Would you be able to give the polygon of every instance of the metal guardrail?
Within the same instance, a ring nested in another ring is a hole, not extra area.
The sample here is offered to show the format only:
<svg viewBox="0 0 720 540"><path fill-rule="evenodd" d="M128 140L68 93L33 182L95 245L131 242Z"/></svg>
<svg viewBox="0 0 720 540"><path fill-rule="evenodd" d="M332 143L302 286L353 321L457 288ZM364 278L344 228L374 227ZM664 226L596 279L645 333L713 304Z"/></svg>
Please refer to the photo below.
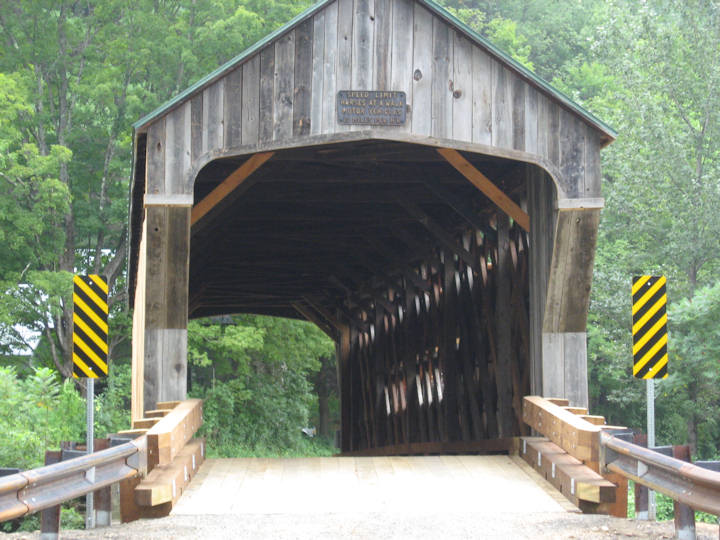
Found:
<svg viewBox="0 0 720 540"><path fill-rule="evenodd" d="M601 465L611 471L616 472L631 479L637 483L664 494L681 503L685 504L694 509L720 516L720 473L665 455L617 438L605 433L600 433L599 443L601 447Z"/></svg>
<svg viewBox="0 0 720 540"><path fill-rule="evenodd" d="M130 442L91 454L54 464L0 478L0 522L21 517L59 504L143 473L146 469L147 455L147 439L143 436ZM94 480L89 480L88 471L95 469Z"/></svg>

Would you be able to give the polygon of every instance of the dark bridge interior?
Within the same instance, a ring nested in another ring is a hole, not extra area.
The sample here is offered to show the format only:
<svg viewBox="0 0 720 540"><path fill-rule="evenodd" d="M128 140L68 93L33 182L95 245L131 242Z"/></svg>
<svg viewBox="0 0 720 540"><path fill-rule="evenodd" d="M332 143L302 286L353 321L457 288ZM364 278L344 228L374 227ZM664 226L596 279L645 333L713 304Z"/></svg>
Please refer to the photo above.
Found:
<svg viewBox="0 0 720 540"><path fill-rule="evenodd" d="M528 234L456 170L433 147L386 141L366 141L284 150L275 154L192 229L189 298L190 317L246 312L312 320L338 342L343 414L343 451L350 451L432 441L468 442L509 437L521 433L521 397L529 392L528 285ZM520 206L526 207L527 164L465 152L463 156ZM245 157L213 161L199 173L195 186L195 205L244 163Z"/></svg>

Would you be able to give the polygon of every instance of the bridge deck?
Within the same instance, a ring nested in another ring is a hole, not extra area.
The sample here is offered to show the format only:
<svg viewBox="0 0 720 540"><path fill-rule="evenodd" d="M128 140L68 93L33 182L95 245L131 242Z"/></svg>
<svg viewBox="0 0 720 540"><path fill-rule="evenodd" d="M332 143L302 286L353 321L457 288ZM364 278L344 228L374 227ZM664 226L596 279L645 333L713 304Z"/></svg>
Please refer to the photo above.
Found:
<svg viewBox="0 0 720 540"><path fill-rule="evenodd" d="M564 512L574 508L559 493L551 491L540 477L519 458L504 456L420 456L416 457L344 457L277 459L246 458L234 459L211 459L206 461L173 511L175 515L301 514L316 513L366 513L441 512L530 513Z"/></svg>

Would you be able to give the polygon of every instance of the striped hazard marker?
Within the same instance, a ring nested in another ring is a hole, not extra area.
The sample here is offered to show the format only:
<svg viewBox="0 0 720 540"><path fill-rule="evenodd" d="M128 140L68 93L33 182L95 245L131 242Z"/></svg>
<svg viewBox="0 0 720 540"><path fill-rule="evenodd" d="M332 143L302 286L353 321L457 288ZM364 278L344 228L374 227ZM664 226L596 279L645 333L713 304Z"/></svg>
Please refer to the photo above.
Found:
<svg viewBox="0 0 720 540"><path fill-rule="evenodd" d="M108 373L108 290L107 281L104 276L94 275L81 276L76 275L74 279L73 346L73 376L77 378L93 378L106 377Z"/></svg>
<svg viewBox="0 0 720 540"><path fill-rule="evenodd" d="M636 378L647 379L665 379L668 374L668 351L666 278L662 276L641 276L633 278L632 291L633 374Z"/></svg>

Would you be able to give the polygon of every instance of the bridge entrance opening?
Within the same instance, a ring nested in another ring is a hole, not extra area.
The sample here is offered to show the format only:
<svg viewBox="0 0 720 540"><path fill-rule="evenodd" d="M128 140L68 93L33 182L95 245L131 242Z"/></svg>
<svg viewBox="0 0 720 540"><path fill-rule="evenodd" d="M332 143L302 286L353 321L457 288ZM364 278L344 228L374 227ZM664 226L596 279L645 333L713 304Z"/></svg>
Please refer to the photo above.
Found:
<svg viewBox="0 0 720 540"><path fill-rule="evenodd" d="M363 140L276 151L232 192L193 223L190 248L189 317L237 313L253 313L307 319L315 323L338 343L343 419L342 450L351 451L420 443L493 441L487 449L505 449L502 439L521 434L521 398L530 392L529 279L529 234L466 178L434 147L403 142ZM456 153L481 175L495 180L493 184L526 215L530 165L481 154ZM205 201L253 158L242 156L212 161L201 170L195 182L194 200ZM550 193L549 179L541 179Z"/></svg>
<svg viewBox="0 0 720 540"><path fill-rule="evenodd" d="M136 123L131 215L130 295L135 306L133 328L133 418L160 401L183 399L186 395L188 318L228 313L253 313L307 319L322 328L337 344L343 452L391 453L414 446L422 453L507 450L510 438L523 432L520 397L527 393L568 397L572 405L587 405L586 321L600 208L600 149L615 138L612 130L429 0L324 0Z"/></svg>

